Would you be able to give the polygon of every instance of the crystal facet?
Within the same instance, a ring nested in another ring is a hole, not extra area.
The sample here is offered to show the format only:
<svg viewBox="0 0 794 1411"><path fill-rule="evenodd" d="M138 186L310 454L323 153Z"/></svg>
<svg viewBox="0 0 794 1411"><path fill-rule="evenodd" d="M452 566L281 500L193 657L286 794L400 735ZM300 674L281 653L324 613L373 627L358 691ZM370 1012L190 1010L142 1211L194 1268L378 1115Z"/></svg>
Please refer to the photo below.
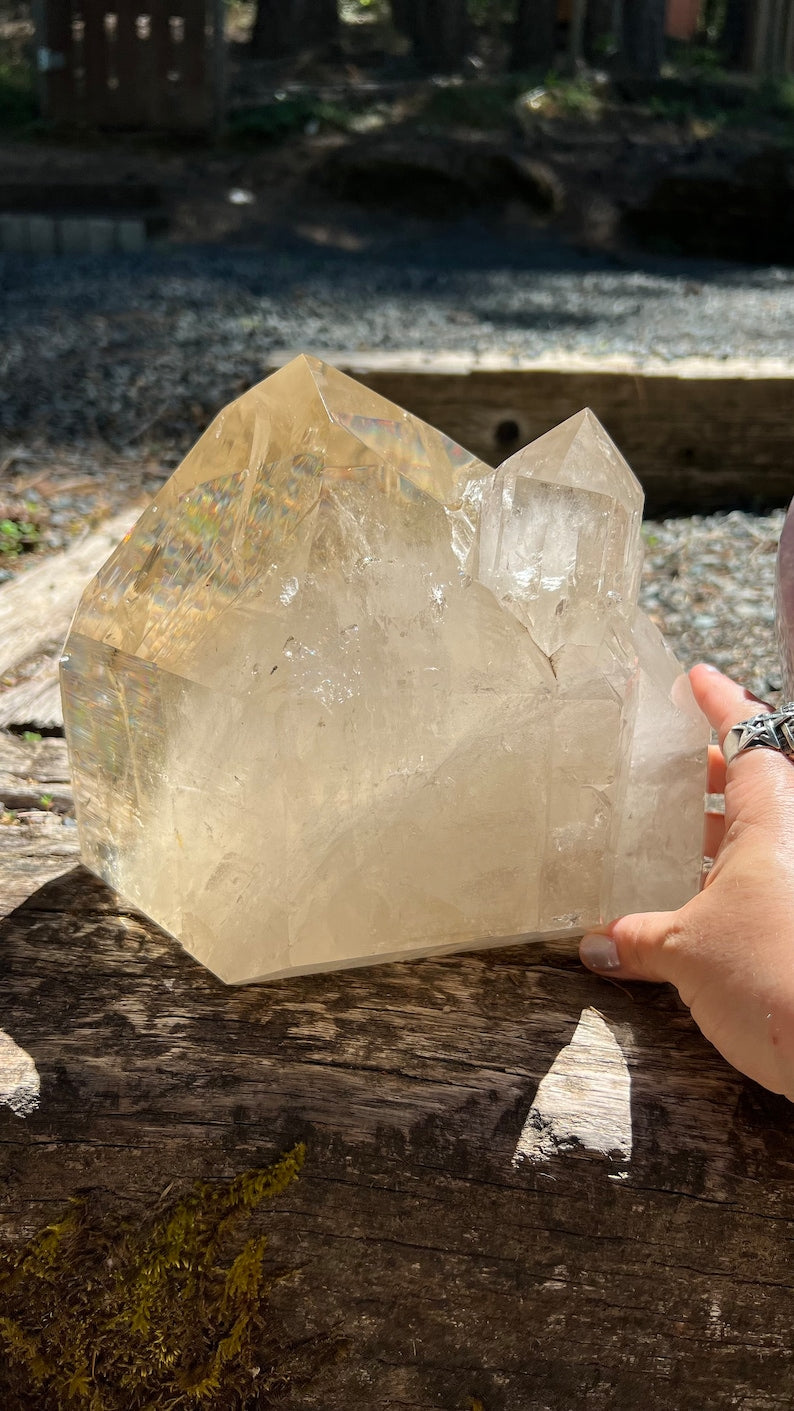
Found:
<svg viewBox="0 0 794 1411"><path fill-rule="evenodd" d="M223 410L89 586L77 611L62 661L62 689L84 861L225 981L236 982L481 945L512 937L588 927L621 910L679 905L698 885L707 727L657 629L637 611L642 493L632 473L591 413L580 413L509 460L496 472L396 406L314 359L298 358Z"/></svg>

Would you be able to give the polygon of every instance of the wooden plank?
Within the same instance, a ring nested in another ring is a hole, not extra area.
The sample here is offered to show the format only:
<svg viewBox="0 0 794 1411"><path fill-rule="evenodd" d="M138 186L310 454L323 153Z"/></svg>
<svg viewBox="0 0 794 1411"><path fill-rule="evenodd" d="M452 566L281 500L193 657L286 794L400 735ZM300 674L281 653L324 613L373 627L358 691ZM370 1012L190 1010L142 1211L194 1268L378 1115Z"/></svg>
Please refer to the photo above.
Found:
<svg viewBox="0 0 794 1411"><path fill-rule="evenodd" d="M141 505L123 512L68 550L41 563L0 588L0 716L3 724L58 724L61 719L57 695L57 663L64 640L81 592L138 516Z"/></svg>
<svg viewBox="0 0 794 1411"><path fill-rule="evenodd" d="M0 822L0 918L10 914L34 895L47 883L75 867L80 857L75 821L56 812L39 809L21 811L8 821Z"/></svg>
<svg viewBox="0 0 794 1411"><path fill-rule="evenodd" d="M79 860L79 846L74 821L55 813L38 809L21 812L14 821L0 824L0 917L10 914L48 882L73 868Z"/></svg>
<svg viewBox="0 0 794 1411"><path fill-rule="evenodd" d="M179 9L184 19L184 39L180 47L179 64L180 77L179 92L180 123L185 129L197 131L207 127L211 121L211 98L209 77L207 28L208 20L205 0L181 0Z"/></svg>
<svg viewBox="0 0 794 1411"><path fill-rule="evenodd" d="M263 1164L301 1138L308 1148L302 1179L263 1214L268 1273L290 1272L275 1283L262 1319L296 1375L285 1397L292 1411L335 1411L355 1407L570 1411L571 1407L657 1411L692 1406L781 1411L793 1402L794 1146L790 1106L741 1080L710 1050L668 990L601 983L581 972L567 945L532 946L226 990L153 927L133 914L62 852L49 859L62 873L0 927L0 1007L18 1072L25 1054L39 1104L21 1115L7 1095L0 1116L3 1179L2 1240L14 1248L61 1213L77 1191L112 1222L133 1210L138 1222L199 1178L224 1178ZM339 1354L311 1363L308 1352L327 1338Z"/></svg>
<svg viewBox="0 0 794 1411"><path fill-rule="evenodd" d="M217 141L222 135L225 127L226 103L226 53L225 30L225 7L224 0L211 0L212 6L212 63L213 135Z"/></svg>
<svg viewBox="0 0 794 1411"><path fill-rule="evenodd" d="M85 110L89 121L100 124L109 117L108 88L107 45L104 24L106 5L104 0L80 0L84 24L83 51Z"/></svg>
<svg viewBox="0 0 794 1411"><path fill-rule="evenodd" d="M125 121L132 127L142 120L144 113L142 104L144 83L141 72L141 42L137 36L136 19L139 7L126 0L117 0L117 22L115 64L118 87L116 98L116 115L119 122Z"/></svg>
<svg viewBox="0 0 794 1411"><path fill-rule="evenodd" d="M0 730L0 917L7 915L47 882L71 868L78 858L78 839L73 817L73 792L65 740L56 738L25 740Z"/></svg>
<svg viewBox="0 0 794 1411"><path fill-rule="evenodd" d="M15 685L0 689L0 727L12 726L29 728L33 730L49 729L63 726L63 718L58 677L59 649L38 660L33 670Z"/></svg>
<svg viewBox="0 0 794 1411"><path fill-rule="evenodd" d="M40 803L42 797L51 798L52 804L42 808L55 807L59 812L68 813L72 811L73 795L69 765L65 741L61 738L26 739L0 730L0 799L6 810L36 810L42 807Z"/></svg>
<svg viewBox="0 0 794 1411"><path fill-rule="evenodd" d="M645 487L647 514L702 512L720 508L769 506L787 503L794 493L794 439L790 433L794 400L794 365L775 360L754 363L683 360L669 364L614 358L572 357L527 360L397 351L390 353L322 353L323 358L435 426L493 465L588 404L596 412ZM295 354L286 351L269 354L265 370L273 370Z"/></svg>
<svg viewBox="0 0 794 1411"><path fill-rule="evenodd" d="M116 125L122 102L118 72L119 56L118 15L115 8L110 9L106 0L102 7L104 12L102 16L104 48L105 82L102 103L102 124Z"/></svg>
<svg viewBox="0 0 794 1411"><path fill-rule="evenodd" d="M178 61L171 35L170 18L172 7L163 0L151 0L151 28L148 59L150 103L150 120L153 125L171 126L174 89L178 86L168 76L178 68Z"/></svg>
<svg viewBox="0 0 794 1411"><path fill-rule="evenodd" d="M63 0L42 0L42 28L38 44L47 53L48 65L43 76L43 109L45 117L56 120L70 120L76 116L75 105L77 98L74 77L75 56L72 31L74 4Z"/></svg>
<svg viewBox="0 0 794 1411"><path fill-rule="evenodd" d="M185 83L193 90L201 92L205 84L207 72L206 53L207 13L206 0L180 0L178 11L184 18L184 52L181 57L180 68Z"/></svg>

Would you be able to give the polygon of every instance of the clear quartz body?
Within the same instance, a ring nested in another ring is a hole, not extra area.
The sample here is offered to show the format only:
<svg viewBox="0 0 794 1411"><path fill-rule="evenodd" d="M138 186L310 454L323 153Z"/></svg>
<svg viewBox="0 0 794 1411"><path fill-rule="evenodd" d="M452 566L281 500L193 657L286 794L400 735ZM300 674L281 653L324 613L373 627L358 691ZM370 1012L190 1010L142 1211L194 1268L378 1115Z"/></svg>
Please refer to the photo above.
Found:
<svg viewBox="0 0 794 1411"><path fill-rule="evenodd" d="M517 454L495 472L407 413L316 360L299 357L221 413L85 591L62 660L62 689L82 851L87 864L224 980L238 982L502 942L517 937L585 928L621 911L678 906L698 884L707 728L659 631L637 610L643 492L594 415L584 411Z"/></svg>

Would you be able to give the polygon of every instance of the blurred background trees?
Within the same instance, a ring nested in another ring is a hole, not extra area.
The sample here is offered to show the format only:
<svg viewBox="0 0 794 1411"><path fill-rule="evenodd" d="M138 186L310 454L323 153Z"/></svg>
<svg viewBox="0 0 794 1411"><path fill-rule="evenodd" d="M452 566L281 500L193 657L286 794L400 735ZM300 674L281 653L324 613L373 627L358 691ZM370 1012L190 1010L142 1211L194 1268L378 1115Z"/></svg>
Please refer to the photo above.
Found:
<svg viewBox="0 0 794 1411"><path fill-rule="evenodd" d="M790 70L794 64L794 3L790 0L257 0L251 34L251 47L258 58L273 59L318 46L330 49L339 42L340 26L375 17L408 45L411 58L423 71L452 72L485 49L493 63L516 70L553 65L562 52L573 62L614 62L625 72L651 77L660 73L669 43L702 47L730 66L761 72Z"/></svg>
<svg viewBox="0 0 794 1411"><path fill-rule="evenodd" d="M254 53L261 58L281 58L307 48L318 46L331 49L338 44L340 19L337 0L258 0L251 36L251 46Z"/></svg>
<svg viewBox="0 0 794 1411"><path fill-rule="evenodd" d="M213 100L186 95L183 113L213 112L210 125L219 130L223 112L262 100L269 83L271 95L297 87L351 88L437 80L475 84L478 79L509 84L515 74L531 84L589 73L635 84L635 91L667 74L747 76L748 81L786 80L794 71L794 0L89 0L0 0L0 114L32 114L37 105L45 118L70 119L68 94L83 94L74 120L99 125L120 126L128 101L133 120L127 125L159 126L162 114L177 111L179 94L188 82Z"/></svg>

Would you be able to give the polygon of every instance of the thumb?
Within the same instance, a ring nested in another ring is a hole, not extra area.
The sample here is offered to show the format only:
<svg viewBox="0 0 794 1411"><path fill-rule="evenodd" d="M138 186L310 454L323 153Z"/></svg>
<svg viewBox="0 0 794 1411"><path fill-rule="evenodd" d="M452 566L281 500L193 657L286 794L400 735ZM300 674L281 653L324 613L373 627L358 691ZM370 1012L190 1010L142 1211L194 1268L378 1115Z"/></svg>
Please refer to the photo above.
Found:
<svg viewBox="0 0 794 1411"><path fill-rule="evenodd" d="M588 969L612 978L677 983L681 974L683 933L680 912L653 912L625 916L600 929L591 931L583 936L579 949L580 960Z"/></svg>

